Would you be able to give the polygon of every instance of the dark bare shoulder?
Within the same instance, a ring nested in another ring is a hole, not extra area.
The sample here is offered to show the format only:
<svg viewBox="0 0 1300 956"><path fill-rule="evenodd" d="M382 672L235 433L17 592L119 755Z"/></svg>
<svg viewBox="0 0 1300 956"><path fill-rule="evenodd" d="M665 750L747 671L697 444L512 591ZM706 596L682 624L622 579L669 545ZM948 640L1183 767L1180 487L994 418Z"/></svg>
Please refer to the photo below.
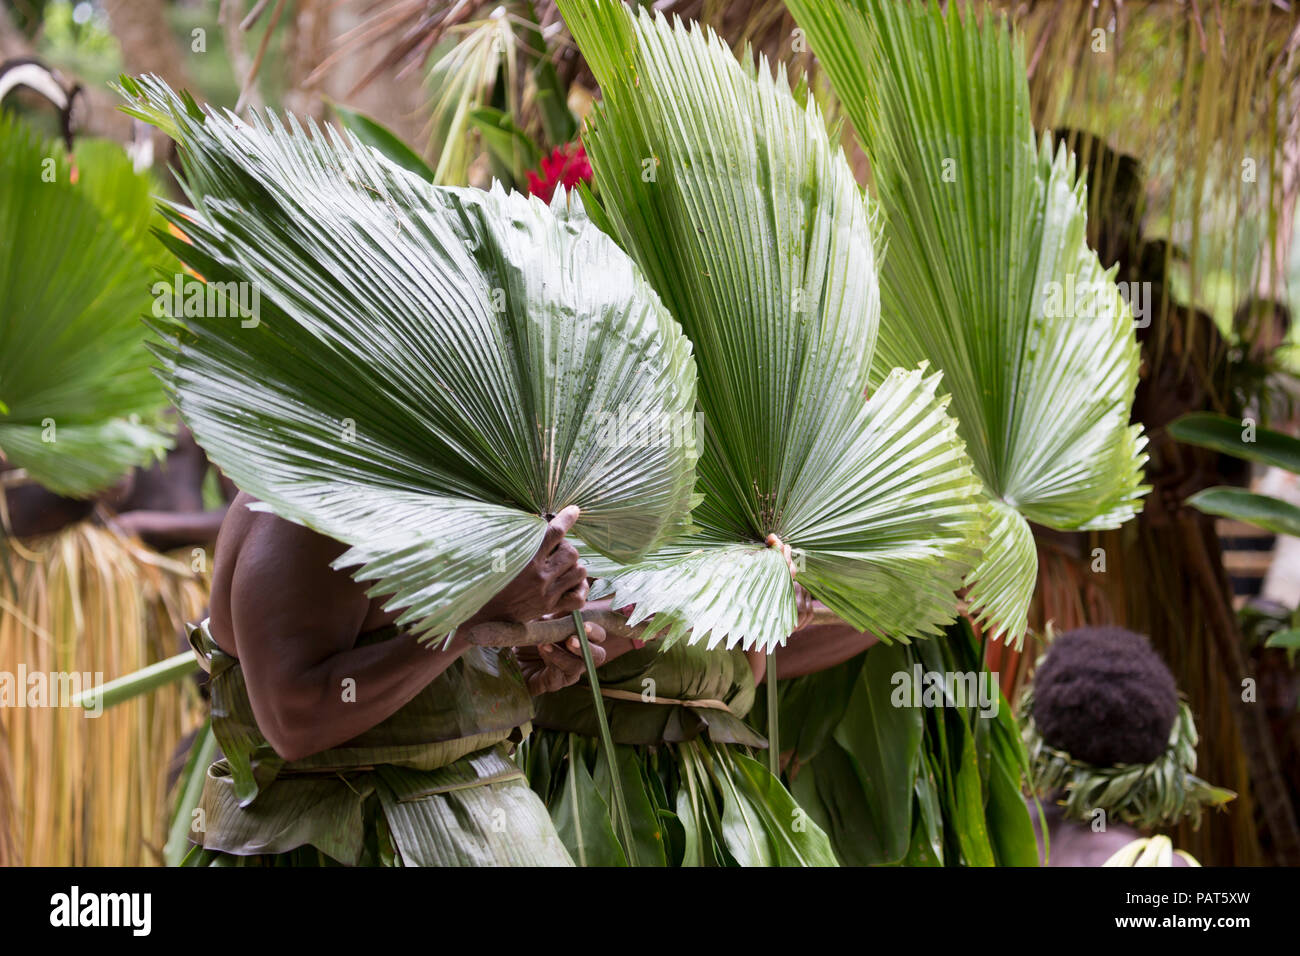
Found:
<svg viewBox="0 0 1300 956"><path fill-rule="evenodd" d="M238 654L235 620L259 617L274 621L332 619L346 626L361 628L370 605L363 588L344 571L335 570L331 564L346 548L342 543L265 511L250 510L258 499L241 491L232 504L221 527L215 551L211 605L211 628L214 639L227 653Z"/></svg>

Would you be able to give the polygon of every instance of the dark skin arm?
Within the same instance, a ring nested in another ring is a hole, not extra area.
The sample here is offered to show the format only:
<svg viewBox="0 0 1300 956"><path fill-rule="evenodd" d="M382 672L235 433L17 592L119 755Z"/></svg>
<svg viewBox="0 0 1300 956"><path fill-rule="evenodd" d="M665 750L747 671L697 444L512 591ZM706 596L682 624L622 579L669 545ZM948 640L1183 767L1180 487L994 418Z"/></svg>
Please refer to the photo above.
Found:
<svg viewBox="0 0 1300 956"><path fill-rule="evenodd" d="M4 496L10 527L0 529L21 538L52 534L74 523L91 518L98 502L110 509L118 508L131 492L133 481L130 475L124 477L112 486L89 499L73 499L60 496L27 479L16 480L15 476L19 471L0 457L0 495Z"/></svg>
<svg viewBox="0 0 1300 956"><path fill-rule="evenodd" d="M222 508L208 511L180 512L137 510L120 515L113 522L124 534L138 536L146 543L159 550L168 550L192 544L208 544L216 540L227 509Z"/></svg>
<svg viewBox="0 0 1300 956"><path fill-rule="evenodd" d="M870 632L858 631L845 623L840 622L829 625L806 625L793 632L787 644L777 648L775 655L777 673L781 679L797 677L831 668L863 652L878 642L879 638ZM750 657L757 683L762 683L766 675L766 654ZM824 605L809 599L809 607L823 609Z"/></svg>
<svg viewBox="0 0 1300 956"><path fill-rule="evenodd" d="M215 564L211 627L218 644L241 660L254 714L264 736L279 755L291 761L342 744L391 716L469 649L464 632L484 621L522 622L581 607L587 593L586 572L564 535L577 519L577 508L567 509L553 520L537 556L518 577L468 621L445 648L422 646L410 634L363 647L356 646L358 636L391 623L401 611L383 611L383 599L371 599L349 573L329 567L346 546L273 516L247 510L248 496L239 496L218 542ZM344 700L347 679L355 689L354 700Z"/></svg>
<svg viewBox="0 0 1300 956"><path fill-rule="evenodd" d="M877 643L879 638L869 632L861 632L842 622L828 625L809 624L814 609L825 609L824 605L813 600L803 588L795 585L799 612L799 624L787 643L776 651L777 671L781 678L795 677L827 669L848 660ZM563 645L516 648L516 654L526 674L548 663L559 669L551 678L557 681L562 673L566 679L555 686L538 685L537 690L530 684L530 691L535 694L548 692L575 682L583 671L576 635ZM611 661L645 644L619 635L608 635L603 638L604 661ZM766 675L767 657L764 652L750 651L747 655L757 683L762 683ZM595 613L611 609L610 599L587 603L585 610ZM566 659L556 659L563 653Z"/></svg>

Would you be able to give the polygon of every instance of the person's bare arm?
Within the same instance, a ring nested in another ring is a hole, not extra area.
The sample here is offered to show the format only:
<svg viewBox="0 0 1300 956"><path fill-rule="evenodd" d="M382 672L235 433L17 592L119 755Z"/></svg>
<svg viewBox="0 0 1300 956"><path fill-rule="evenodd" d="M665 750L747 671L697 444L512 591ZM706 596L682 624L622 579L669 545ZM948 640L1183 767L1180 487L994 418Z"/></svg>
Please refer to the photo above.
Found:
<svg viewBox="0 0 1300 956"><path fill-rule="evenodd" d="M463 640L454 640L447 650L425 648L409 635L363 647L355 646L370 604L362 589L345 571L335 571L329 564L345 550L340 543L277 519L273 524L259 522L241 548L231 582L231 627L259 729L280 756L292 761L348 741L390 716L449 666L467 648Z"/></svg>
<svg viewBox="0 0 1300 956"><path fill-rule="evenodd" d="M144 542L159 550L168 550L189 545L209 545L215 541L226 513L226 506L219 509L194 512L180 512L149 510L132 510L117 516L112 522L125 534L139 536Z"/></svg>
<svg viewBox="0 0 1300 956"><path fill-rule="evenodd" d="M564 535L577 518L577 508L567 509L553 520L538 554L516 579L465 624L445 649L422 646L409 634L364 647L355 647L371 606L363 588L346 573L329 567L344 545L278 519L257 524L241 547L231 579L231 626L257 724L276 752L290 761L337 746L381 722L409 701L469 648L463 632L488 620L526 621L579 608L587 593L586 572Z"/></svg>
<svg viewBox="0 0 1300 956"><path fill-rule="evenodd" d="M831 624L811 624L814 610L829 613L823 603L813 601L803 588L799 586L797 593L799 624L786 645L778 648L776 654L778 675L782 678L800 676L833 667L855 656L878 642L878 637L868 632L859 632L841 621ZM571 677L556 686L529 687L534 694L557 689L575 681L583 670L576 637L561 644L516 648L516 654L527 673L546 661ZM599 650L604 662L611 662L629 651L644 646L644 641L599 629L602 640ZM766 669L766 653L751 650L748 655L757 683L764 681ZM583 609L584 614L597 615L614 609L611 599L588 602ZM619 611L626 616L631 608L623 608Z"/></svg>
<svg viewBox="0 0 1300 956"><path fill-rule="evenodd" d="M778 648L775 655L778 678L797 677L834 667L864 651L878 642L879 638L869 632L859 632L843 622L826 625L810 625L795 631L786 645ZM815 607L825 609L819 602L814 602Z"/></svg>
<svg viewBox="0 0 1300 956"><path fill-rule="evenodd" d="M775 659L778 679L797 677L831 668L859 654L878 642L879 638L870 632L858 631L840 620L830 624L811 624L814 612L824 612L818 616L824 618L829 611L824 604L813 600L806 590L796 584L796 595L799 617L799 623L785 645L776 648ZM760 652L750 652L750 661L757 683L762 683L766 677L767 656Z"/></svg>

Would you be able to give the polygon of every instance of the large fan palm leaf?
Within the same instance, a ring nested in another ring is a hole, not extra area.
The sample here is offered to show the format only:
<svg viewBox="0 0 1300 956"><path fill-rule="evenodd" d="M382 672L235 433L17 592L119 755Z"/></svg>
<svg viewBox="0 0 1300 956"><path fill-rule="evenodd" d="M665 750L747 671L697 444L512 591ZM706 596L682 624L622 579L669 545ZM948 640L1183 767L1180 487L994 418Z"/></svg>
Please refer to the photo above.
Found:
<svg viewBox="0 0 1300 956"><path fill-rule="evenodd" d="M194 209L169 213L194 243L175 248L209 283L245 281L258 291L259 313L253 318L184 312L181 330L161 353L174 401L210 457L266 508L351 546L337 562L368 582L421 635L444 634L466 619L520 571L540 546L548 516L573 503L583 509L576 529L598 552L628 560L686 527L692 495L694 457L685 443L648 448L614 443L602 428L608 416L689 418L696 397L690 344L626 254L561 198L552 209L520 195L434 187L350 138L269 117L252 122L201 110L150 77L124 84L136 113L164 127L183 144L185 181Z"/></svg>
<svg viewBox="0 0 1300 956"><path fill-rule="evenodd" d="M765 63L741 63L715 34L603 3L560 2L569 29L600 84L602 101L583 134L602 199L621 239L694 343L704 424L696 534L632 567L603 567L620 602L637 605L633 623L653 613L652 631L671 641L691 630L691 640L768 648L786 639L796 619L792 577L779 553L764 545L772 533L798 550L799 581L850 623L894 638L933 633L953 616L953 593L980 553L984 522L977 502L978 484L937 388L938 376L909 365L868 388L879 313L872 211L815 108L797 103L782 73L773 78Z"/></svg>
<svg viewBox="0 0 1300 956"><path fill-rule="evenodd" d="M1023 53L1005 23L994 15L875 0L791 0L790 4L868 150L883 209L890 252L882 268L883 311L876 373L926 360L943 371L968 449L977 466L994 518L993 541L970 581L970 600L982 621L1018 640L1023 634L1037 566L1029 520L1062 530L1116 527L1140 510L1144 438L1129 420L1140 360L1131 315L1109 273L1086 243L1086 196L1072 154L1035 141Z"/></svg>

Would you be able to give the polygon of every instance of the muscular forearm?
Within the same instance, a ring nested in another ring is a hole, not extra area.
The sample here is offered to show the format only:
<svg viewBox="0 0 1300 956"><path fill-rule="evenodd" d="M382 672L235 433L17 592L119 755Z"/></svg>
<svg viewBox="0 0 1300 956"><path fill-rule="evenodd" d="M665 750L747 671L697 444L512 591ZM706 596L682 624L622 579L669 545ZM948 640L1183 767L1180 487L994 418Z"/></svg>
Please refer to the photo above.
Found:
<svg viewBox="0 0 1300 956"><path fill-rule="evenodd" d="M255 715L262 732L280 756L293 760L340 745L380 723L410 701L470 647L462 636L455 637L445 651L439 642L431 647L420 644L408 633L389 640L336 653L282 681L282 689L267 696L275 703L264 703L263 695L252 696Z"/></svg>

